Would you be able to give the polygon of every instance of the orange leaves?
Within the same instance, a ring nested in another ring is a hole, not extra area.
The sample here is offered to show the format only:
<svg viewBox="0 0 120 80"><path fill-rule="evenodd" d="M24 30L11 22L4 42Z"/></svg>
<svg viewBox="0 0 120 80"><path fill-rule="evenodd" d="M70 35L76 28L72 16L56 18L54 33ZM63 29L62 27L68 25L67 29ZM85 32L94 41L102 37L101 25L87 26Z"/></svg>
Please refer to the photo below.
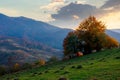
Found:
<svg viewBox="0 0 120 80"><path fill-rule="evenodd" d="M95 17L94 16L90 16L90 17L86 19L82 22L81 23L78 28L78 30L82 30L85 31L83 30L90 32L105 32L106 27L105 26L101 21L97 21Z"/></svg>
<svg viewBox="0 0 120 80"><path fill-rule="evenodd" d="M106 43L105 47L108 48L119 47L119 45L118 41L113 38L109 36L107 36L106 39Z"/></svg>
<svg viewBox="0 0 120 80"><path fill-rule="evenodd" d="M20 68L20 64L16 63L15 62L13 69L14 71L18 71Z"/></svg>
<svg viewBox="0 0 120 80"><path fill-rule="evenodd" d="M46 61L44 59L40 59L39 62L39 63L41 66L45 65Z"/></svg>

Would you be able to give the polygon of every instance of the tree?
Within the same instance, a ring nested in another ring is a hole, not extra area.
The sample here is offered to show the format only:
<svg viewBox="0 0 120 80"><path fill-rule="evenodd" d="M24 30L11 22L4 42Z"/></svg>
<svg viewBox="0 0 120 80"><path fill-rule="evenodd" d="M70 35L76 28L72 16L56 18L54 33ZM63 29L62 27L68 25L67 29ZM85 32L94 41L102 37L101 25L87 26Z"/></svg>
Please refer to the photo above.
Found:
<svg viewBox="0 0 120 80"><path fill-rule="evenodd" d="M6 70L4 66L0 66L0 76L5 74L6 72Z"/></svg>
<svg viewBox="0 0 120 80"><path fill-rule="evenodd" d="M22 69L28 69L32 68L32 64L28 63L24 63L22 66Z"/></svg>
<svg viewBox="0 0 120 80"><path fill-rule="evenodd" d="M79 47L78 43L79 45L79 40L75 33L76 32L70 32L70 34L69 32L67 36L64 40L63 46L64 48L64 53L65 55L72 54L76 53L78 50L78 45Z"/></svg>
<svg viewBox="0 0 120 80"><path fill-rule="evenodd" d="M13 71L17 71L20 70L20 65L21 64L15 63L13 67Z"/></svg>
<svg viewBox="0 0 120 80"><path fill-rule="evenodd" d="M64 54L67 55L73 53L75 53L79 51L83 52L84 54L88 54L92 52L94 50L99 51L103 48L116 47L118 47L118 43L115 39L110 37L105 33L106 27L102 22L97 20L94 16L90 16L90 17L86 19L82 22L81 23L78 28L74 31L70 32L64 40L63 44L64 50Z"/></svg>
<svg viewBox="0 0 120 80"><path fill-rule="evenodd" d="M104 46L100 43L104 43L105 37L105 31L106 27L105 26L102 22L97 20L94 16L90 16L90 17L86 19L82 22L81 23L78 28L77 31L79 38L80 38L85 41L87 45L86 44L86 49L90 49L89 50L85 50L90 52L95 49L96 50L98 51L102 49L101 48ZM81 33L82 31L82 35Z"/></svg>
<svg viewBox="0 0 120 80"><path fill-rule="evenodd" d="M59 60L56 56L52 56L49 60L48 62L53 63L59 61Z"/></svg>
<svg viewBox="0 0 120 80"><path fill-rule="evenodd" d="M41 59L36 62L34 63L37 65L44 66L46 63L47 62L43 59Z"/></svg>

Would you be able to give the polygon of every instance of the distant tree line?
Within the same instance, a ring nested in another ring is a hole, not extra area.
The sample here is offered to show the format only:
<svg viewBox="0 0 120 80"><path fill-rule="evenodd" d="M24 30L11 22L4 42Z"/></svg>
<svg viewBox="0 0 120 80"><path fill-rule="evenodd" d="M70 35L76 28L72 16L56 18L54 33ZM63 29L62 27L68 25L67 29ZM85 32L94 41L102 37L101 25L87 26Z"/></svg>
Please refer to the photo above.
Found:
<svg viewBox="0 0 120 80"><path fill-rule="evenodd" d="M100 21L99 21L93 16L91 16L89 17L83 21L81 23L77 29L73 31L68 33L68 34L64 40L63 44L64 50L64 55L69 55L73 54L71 55L78 53L78 52L82 52L84 54L89 54L93 52L91 51L99 51L103 49L107 49L114 48L119 46L119 44L117 40L111 37L105 33L106 28L105 24L104 24Z"/></svg>

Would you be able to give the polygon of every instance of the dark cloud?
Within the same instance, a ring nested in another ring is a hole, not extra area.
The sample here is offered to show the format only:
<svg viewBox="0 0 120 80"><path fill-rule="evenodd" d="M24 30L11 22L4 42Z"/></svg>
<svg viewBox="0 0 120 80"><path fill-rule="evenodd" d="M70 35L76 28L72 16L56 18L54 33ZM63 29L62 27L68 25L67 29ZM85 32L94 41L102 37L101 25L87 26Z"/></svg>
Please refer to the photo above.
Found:
<svg viewBox="0 0 120 80"><path fill-rule="evenodd" d="M72 3L62 8L58 11L58 14L53 14L52 16L54 19L63 20L74 18L71 16L75 15L79 16L81 18L85 18L87 16L91 15L95 15L96 13L100 13L101 11L102 10L98 9L94 6L89 5L85 4L78 4Z"/></svg>
<svg viewBox="0 0 120 80"><path fill-rule="evenodd" d="M86 4L80 4L74 3L70 3L70 4L66 6L61 8L58 12L57 14L52 14L52 18L56 19L54 20L56 21L50 23L53 23L55 26L55 24L59 24L60 26L67 27L65 26L69 27L72 27L73 25L73 27L77 25L78 25L79 22L83 19L91 15L103 14L105 12L101 9L99 9L94 6ZM72 25L70 25L71 22Z"/></svg>
<svg viewBox="0 0 120 80"><path fill-rule="evenodd" d="M105 8L110 8L111 7L116 8L120 7L120 0L109 0L107 1L106 1L104 5L101 7L102 9Z"/></svg>

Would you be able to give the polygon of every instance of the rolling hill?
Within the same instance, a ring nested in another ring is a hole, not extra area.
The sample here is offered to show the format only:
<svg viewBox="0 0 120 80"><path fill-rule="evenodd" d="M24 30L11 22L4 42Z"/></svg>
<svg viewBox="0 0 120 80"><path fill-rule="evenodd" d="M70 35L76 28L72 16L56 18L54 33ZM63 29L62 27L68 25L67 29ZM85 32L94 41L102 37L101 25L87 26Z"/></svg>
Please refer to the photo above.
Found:
<svg viewBox="0 0 120 80"><path fill-rule="evenodd" d="M0 77L0 80L5 80L7 79L14 80L18 79L16 80L59 80L60 77L67 78L67 80L120 80L120 61L120 48L118 49L105 50L100 52L94 53L87 55L85 55L81 57L75 58L70 60L57 62L53 64L48 64L48 65L36 68L30 69L23 71L11 74L8 74Z"/></svg>
<svg viewBox="0 0 120 80"><path fill-rule="evenodd" d="M21 64L26 63L32 63L32 62L40 59L44 59L47 60L53 56L55 56L59 58L61 58L59 57L63 54L62 53L61 51L48 46L41 43L32 42L17 38L9 37L2 37L1 35L0 40L0 65L6 65L10 64L8 63L9 61L7 60L11 59L11 65L17 63Z"/></svg>

